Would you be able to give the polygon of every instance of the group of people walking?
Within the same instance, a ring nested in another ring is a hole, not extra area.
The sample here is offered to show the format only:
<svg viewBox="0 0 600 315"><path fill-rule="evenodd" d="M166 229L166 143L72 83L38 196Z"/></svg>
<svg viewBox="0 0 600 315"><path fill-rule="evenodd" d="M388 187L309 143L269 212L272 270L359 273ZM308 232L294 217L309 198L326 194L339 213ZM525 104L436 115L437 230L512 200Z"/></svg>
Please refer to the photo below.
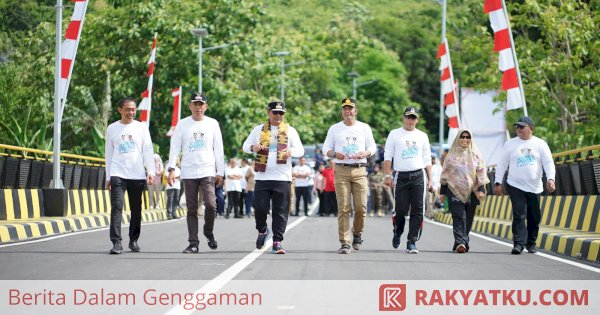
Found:
<svg viewBox="0 0 600 315"><path fill-rule="evenodd" d="M272 232L273 236L272 251L277 254L286 254L282 244L288 220L292 177L296 180L297 212L300 199L304 199L304 210L308 210L309 172L303 163L292 171L291 157L303 158L304 148L297 131L285 121L286 105L282 101L269 102L266 109L268 119L254 127L242 145L243 152L254 155L253 205L255 212L256 248L261 250ZM245 175L236 171L235 165L225 168L222 136L218 121L205 115L209 102L203 93L193 93L188 106L192 114L179 122L172 137L166 170L169 187L180 177L184 187L187 209L188 244L183 253L198 253L200 244L198 214L200 192L205 207L203 233L209 248L215 250L219 247L214 234L214 224L217 208L217 189L222 186L225 175L233 184ZM358 105L355 99L345 98L341 103L342 120L329 128L322 150L330 159L331 171L323 170L322 177L333 176L338 222L339 254L347 254L362 247L367 209L367 194L369 187L367 176L367 159L378 153L370 125L357 120ZM138 253L141 221L141 196L145 185L153 185L156 172L151 139L147 126L135 120L136 104L132 98L120 100L118 110L122 118L108 127L106 135L106 171L107 187L111 192L111 217L110 238L113 244L110 254L122 254L121 226L124 192L128 192L131 211L129 234L129 249ZM409 216L406 251L413 254L419 253L416 244L422 234L425 199L428 190L432 192L431 152L428 135L416 128L420 116L415 107L407 107L403 113L403 126L390 132L385 144L382 178L385 185L395 191L392 246L398 249L405 226L405 217ZM539 199L542 171L546 172L549 192L554 190L554 167L548 146L544 141L532 135L534 126L529 117L523 117L515 125L518 137L506 143L497 169L494 192L501 195L504 172L508 169L507 187L513 206L514 254L520 254L524 248L534 253L540 218ZM485 164L469 130L460 130L445 160L441 174L441 195L448 199L454 223L454 251L464 253L469 251L469 235L476 207L485 196L488 179ZM236 215L243 215L238 187L226 187ZM334 189L325 185L320 192L326 201ZM269 210L272 218L271 228L266 224ZM175 164L181 153L180 168ZM351 208L355 212L351 220Z"/></svg>

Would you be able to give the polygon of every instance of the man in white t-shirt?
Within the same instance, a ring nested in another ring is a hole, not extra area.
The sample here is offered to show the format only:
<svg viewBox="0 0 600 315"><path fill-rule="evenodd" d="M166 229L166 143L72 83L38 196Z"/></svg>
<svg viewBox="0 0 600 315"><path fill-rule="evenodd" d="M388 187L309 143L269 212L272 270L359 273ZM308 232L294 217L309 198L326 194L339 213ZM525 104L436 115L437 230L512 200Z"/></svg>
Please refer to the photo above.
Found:
<svg viewBox="0 0 600 315"><path fill-rule="evenodd" d="M166 207L167 209L167 219L177 219L177 209L179 205L179 192L181 188L181 179L180 181L181 171L180 169L176 164L174 172L174 182L170 184L168 182L165 188L167 197ZM168 160L164 172L164 176L168 179L169 173L167 169L169 164Z"/></svg>
<svg viewBox="0 0 600 315"><path fill-rule="evenodd" d="M226 213L225 218L229 218L232 211L235 218L243 218L241 199L242 187L242 178L244 178L241 168L237 166L237 162L236 158L230 158L228 168L227 166L225 170L225 185L226 187L228 204Z"/></svg>
<svg viewBox="0 0 600 315"><path fill-rule="evenodd" d="M241 185L242 189L240 199L240 215L244 216L244 205L246 204L247 196L247 189L246 174L249 168L247 159L242 158L240 162L240 167L242 175L243 175L241 179Z"/></svg>
<svg viewBox="0 0 600 315"><path fill-rule="evenodd" d="M543 190L542 177L544 171L546 175L548 192L552 193L555 189L555 167L551 152L546 142L538 137L533 136L534 122L528 117L521 117L514 125L518 136L507 141L503 147L501 157L497 162L494 192L498 195L503 195L502 182L505 172L508 171L506 187L512 203L512 232L514 245L511 254L520 254L525 247L529 253L537 253L536 244L541 219L540 204L540 194Z"/></svg>
<svg viewBox="0 0 600 315"><path fill-rule="evenodd" d="M134 120L137 109L135 101L130 98L125 98L119 101L117 110L122 118L108 126L106 133L105 155L106 165L106 186L110 191L111 205L110 232L110 239L113 244L110 254L122 254L121 233L122 212L124 204L124 194L127 190L131 214L129 230L129 249L133 252L139 252L140 248L137 243L141 230L142 193L145 185L152 185L154 181L155 170L151 137L147 125L138 121ZM146 166L147 174L144 166Z"/></svg>
<svg viewBox="0 0 600 315"><path fill-rule="evenodd" d="M154 163L156 172L155 175L156 180L154 181L153 185L148 185L148 189L150 202L150 207L155 209L160 206L160 202L162 195L162 181L157 179L161 179L164 171L163 163L161 158L159 154L155 152L154 157Z"/></svg>
<svg viewBox="0 0 600 315"><path fill-rule="evenodd" d="M344 98L341 104L341 113L343 120L330 127L323 145L323 150L328 158L334 158L335 189L338 206L338 234L341 245L338 254L348 254L350 250L350 243L355 250L359 250L363 242L362 237L366 215L368 184L366 167L368 158L376 154L376 146L370 126L356 119L358 112L357 103L354 99ZM350 228L350 210L354 205L354 217L352 231ZM350 232L352 232L352 241L350 237Z"/></svg>
<svg viewBox="0 0 600 315"><path fill-rule="evenodd" d="M205 207L203 233L210 249L216 250L218 245L213 232L216 213L216 201L215 186L222 184L224 173L224 156L222 135L218 121L205 115L208 105L206 96L201 93L193 93L189 105L192 115L179 121L170 142L169 165L167 171L169 172L168 183L172 184L175 180L175 167L178 156L182 151L181 166L181 178L183 182L187 209L188 247L184 249L183 253L199 253L198 225L199 192L201 191Z"/></svg>
<svg viewBox="0 0 600 315"><path fill-rule="evenodd" d="M289 212L289 205L291 189L292 173L291 157L300 157L304 155L304 148L296 129L291 126L284 121L285 103L276 101L269 103L267 108L268 120L254 128L243 144L243 151L247 153L256 153L255 162L255 195L254 203L256 227L258 234L256 245L257 250L263 248L269 233L267 222L267 214L272 204L273 254L286 254L281 244L286 229Z"/></svg>
<svg viewBox="0 0 600 315"><path fill-rule="evenodd" d="M395 214L393 220L393 235L392 244L394 248L398 248L400 244L400 238L405 228L405 217L410 211L409 230L407 237L407 253L419 254L416 244L422 234L426 190L432 191L431 170L431 150L428 135L416 128L420 115L414 107L407 107L404 112L403 119L404 124L402 128L392 130L387 138L385 146L383 171L386 185L390 188L394 186L392 180L392 161L393 163L393 171L397 172L395 188Z"/></svg>
<svg viewBox="0 0 600 315"><path fill-rule="evenodd" d="M306 160L303 156L299 160L299 164L293 168L293 173L295 189L296 202L295 206L296 206L294 215L299 216L300 200L301 198L303 200L305 216L308 216L308 208L310 195L311 177L310 179L311 172L311 168L306 164Z"/></svg>

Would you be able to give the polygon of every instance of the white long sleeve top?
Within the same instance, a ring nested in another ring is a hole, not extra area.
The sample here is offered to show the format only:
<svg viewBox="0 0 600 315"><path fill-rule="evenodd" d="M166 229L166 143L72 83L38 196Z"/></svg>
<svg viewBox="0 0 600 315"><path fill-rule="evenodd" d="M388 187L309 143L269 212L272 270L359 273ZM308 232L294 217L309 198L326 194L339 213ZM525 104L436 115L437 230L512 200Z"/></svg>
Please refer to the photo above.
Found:
<svg viewBox="0 0 600 315"><path fill-rule="evenodd" d="M401 172L416 171L431 165L431 152L429 140L427 134L417 129L409 131L403 128L399 128L391 131L386 140L384 156L384 160L393 161L393 170Z"/></svg>
<svg viewBox="0 0 600 315"><path fill-rule="evenodd" d="M342 121L335 124L329 128L323 147L323 152L327 153L331 150L335 152L342 152L347 158L343 160L334 159L335 163L340 164L349 164L366 163L368 159L364 158L360 159L353 158L358 152L365 151L369 151L372 157L376 152L377 148L374 139L371 127L368 124L358 121L352 126L348 126Z"/></svg>
<svg viewBox="0 0 600 315"><path fill-rule="evenodd" d="M127 179L146 179L146 173L145 166L149 174L155 175L155 168L153 148L152 142L148 128L146 124L134 120L128 124L117 121L109 125L106 131L105 139L106 181L110 180L111 175Z"/></svg>

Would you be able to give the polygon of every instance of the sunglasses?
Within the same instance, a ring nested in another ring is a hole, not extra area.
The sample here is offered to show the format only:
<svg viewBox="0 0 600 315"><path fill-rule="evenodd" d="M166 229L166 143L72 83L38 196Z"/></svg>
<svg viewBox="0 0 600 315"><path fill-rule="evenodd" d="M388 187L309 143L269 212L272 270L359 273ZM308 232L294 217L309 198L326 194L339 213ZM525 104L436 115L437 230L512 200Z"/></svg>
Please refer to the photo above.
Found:
<svg viewBox="0 0 600 315"><path fill-rule="evenodd" d="M282 115L282 117L285 113L284 112L276 111L272 111L270 112L274 115Z"/></svg>
<svg viewBox="0 0 600 315"><path fill-rule="evenodd" d="M471 137L472 136L460 136L460 139L469 139L470 141Z"/></svg>
<svg viewBox="0 0 600 315"><path fill-rule="evenodd" d="M514 126L518 129L522 129L527 127L529 126L516 125Z"/></svg>
<svg viewBox="0 0 600 315"><path fill-rule="evenodd" d="M410 116L403 116L406 118L412 120L417 120L415 119L419 118L413 115L408 115Z"/></svg>

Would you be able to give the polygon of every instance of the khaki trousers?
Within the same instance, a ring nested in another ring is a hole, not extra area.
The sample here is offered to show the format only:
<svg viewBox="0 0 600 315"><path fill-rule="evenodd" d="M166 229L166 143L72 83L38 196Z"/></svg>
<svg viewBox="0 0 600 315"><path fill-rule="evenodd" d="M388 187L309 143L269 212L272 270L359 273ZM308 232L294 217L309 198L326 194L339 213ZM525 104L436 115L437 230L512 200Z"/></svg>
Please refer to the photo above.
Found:
<svg viewBox="0 0 600 315"><path fill-rule="evenodd" d="M346 244L350 245L352 241L350 230L350 215L351 207L354 206L354 217L352 231L353 234L362 235L366 216L368 183L366 167L353 167L336 164L334 168L335 174L335 184L338 207L338 226L339 240L341 244Z"/></svg>

